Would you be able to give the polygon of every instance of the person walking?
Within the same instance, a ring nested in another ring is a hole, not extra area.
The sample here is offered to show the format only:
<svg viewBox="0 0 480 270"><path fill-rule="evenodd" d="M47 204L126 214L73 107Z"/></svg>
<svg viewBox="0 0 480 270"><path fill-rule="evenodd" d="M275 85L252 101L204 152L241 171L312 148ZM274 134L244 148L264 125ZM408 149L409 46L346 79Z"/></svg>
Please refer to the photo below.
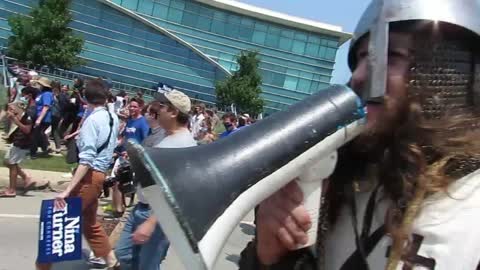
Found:
<svg viewBox="0 0 480 270"><path fill-rule="evenodd" d="M112 161L113 150L114 150L118 133L118 118L113 114L109 113L106 108L107 94L103 80L92 80L87 83L85 94L86 99L89 108L92 112L85 120L81 128L77 144L79 151L79 164L68 187L55 197L55 208L62 209L66 206L65 198L72 197L80 197L82 200L82 233L96 256L104 258L107 264L108 269L119 269L119 263L109 243L109 239L102 226L96 219L98 204L98 198L102 191L106 173ZM41 264L37 263L37 269L42 270L47 270L51 268L51 264Z"/></svg>
<svg viewBox="0 0 480 270"><path fill-rule="evenodd" d="M30 154L32 159L37 158L37 153L38 147L41 147L44 155L48 153L49 141L47 136L45 132L51 124L52 120L52 114L51 110L54 100L51 86L51 82L47 77L42 77L34 82L42 92L37 96L36 101L36 106L37 110L36 115L36 120L34 124L32 146L30 150Z"/></svg>
<svg viewBox="0 0 480 270"><path fill-rule="evenodd" d="M134 209L128 218L118 241L115 251L118 257L125 269L140 270L160 270L160 265L166 256L169 246L169 242L159 225L156 218L153 214L150 206L140 190L137 194L139 202ZM159 148L183 148L196 146L197 144L188 128L189 121L189 113L191 106L191 100L183 93L173 89L172 91L164 94L160 94L155 98L158 100L150 105L148 113L151 120L156 120L158 124L165 132L165 137L152 147Z"/></svg>
<svg viewBox="0 0 480 270"><path fill-rule="evenodd" d="M35 113L30 110L27 110L28 102L18 101L9 104L7 115L8 119L14 124L13 130L7 140L8 142L12 143L12 145L5 156L4 164L9 170L9 177L10 181L9 186L6 190L0 193L0 198L16 198L17 176L19 176L24 180L24 193L25 193L35 186L35 182L24 171L20 166L20 163L25 159L30 148L32 127L35 117ZM29 88L24 88L24 93L28 92ZM34 96L35 92L31 91L32 96Z"/></svg>

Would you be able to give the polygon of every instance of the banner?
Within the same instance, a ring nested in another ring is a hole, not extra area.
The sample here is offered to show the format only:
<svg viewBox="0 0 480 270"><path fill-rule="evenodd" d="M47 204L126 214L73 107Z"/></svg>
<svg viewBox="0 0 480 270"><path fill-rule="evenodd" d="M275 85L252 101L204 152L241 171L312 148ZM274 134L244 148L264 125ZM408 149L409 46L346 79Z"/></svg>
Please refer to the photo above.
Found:
<svg viewBox="0 0 480 270"><path fill-rule="evenodd" d="M172 91L174 87L170 86L171 85L165 84L160 82L160 83L157 84L157 92L160 93L164 93Z"/></svg>
<svg viewBox="0 0 480 270"><path fill-rule="evenodd" d="M78 260L82 258L82 236L81 232L82 216L81 198L66 198L66 207L62 210L58 210L54 208L54 200L43 200L41 208L39 230L39 244L37 261L40 263L49 263L73 260Z"/></svg>

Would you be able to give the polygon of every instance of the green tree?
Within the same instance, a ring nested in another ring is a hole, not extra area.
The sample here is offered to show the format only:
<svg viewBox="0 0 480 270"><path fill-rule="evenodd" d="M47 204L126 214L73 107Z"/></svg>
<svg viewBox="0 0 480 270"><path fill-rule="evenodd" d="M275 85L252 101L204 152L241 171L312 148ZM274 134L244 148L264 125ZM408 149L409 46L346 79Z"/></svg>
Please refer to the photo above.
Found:
<svg viewBox="0 0 480 270"><path fill-rule="evenodd" d="M248 113L255 116L263 112L264 101L261 96L262 91L260 87L262 80L258 70L259 63L258 52L248 51L242 51L241 53L237 58L237 62L239 66L238 70L234 72L232 76L221 82L217 83L216 87L217 105L220 107L230 106L232 104L236 105L237 110L243 113Z"/></svg>
<svg viewBox="0 0 480 270"><path fill-rule="evenodd" d="M8 44L8 55L26 63L38 66L46 65L52 67L56 67L68 69L78 65L83 64L83 60L77 56L82 50L84 40L80 37L76 36L68 26L72 19L69 9L70 0L41 0L38 7L33 7L28 16L22 15L15 15L10 17L8 21L13 35L9 37Z"/></svg>

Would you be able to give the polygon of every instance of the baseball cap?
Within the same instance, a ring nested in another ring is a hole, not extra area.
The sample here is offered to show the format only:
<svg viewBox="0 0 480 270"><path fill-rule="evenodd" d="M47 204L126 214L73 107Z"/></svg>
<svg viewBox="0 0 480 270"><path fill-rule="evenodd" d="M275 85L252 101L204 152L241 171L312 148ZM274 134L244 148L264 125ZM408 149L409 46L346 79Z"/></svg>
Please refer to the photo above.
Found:
<svg viewBox="0 0 480 270"><path fill-rule="evenodd" d="M191 101L189 97L187 95L180 91L176 90L172 90L164 93L158 92L155 96L156 100L160 101L161 102L168 102L170 103L177 109L181 112L187 114L190 112L191 108Z"/></svg>

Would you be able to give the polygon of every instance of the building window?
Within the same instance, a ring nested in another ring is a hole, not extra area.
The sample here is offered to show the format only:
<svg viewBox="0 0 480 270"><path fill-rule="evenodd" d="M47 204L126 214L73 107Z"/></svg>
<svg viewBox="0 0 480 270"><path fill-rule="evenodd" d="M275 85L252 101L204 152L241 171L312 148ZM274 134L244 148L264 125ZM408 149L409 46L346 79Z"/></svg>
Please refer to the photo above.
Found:
<svg viewBox="0 0 480 270"><path fill-rule="evenodd" d="M326 56L325 58L329 60L335 60L336 54L336 49L332 48L327 48L326 51Z"/></svg>
<svg viewBox="0 0 480 270"><path fill-rule="evenodd" d="M205 31L210 31L212 22L212 19L205 17L199 16L198 21L197 28L198 28Z"/></svg>
<svg viewBox="0 0 480 270"><path fill-rule="evenodd" d="M284 73L283 74L287 72L287 68L279 65L272 65L272 70L280 73Z"/></svg>
<svg viewBox="0 0 480 270"><path fill-rule="evenodd" d="M285 72L289 75L291 75L297 77L300 75L300 71L295 69L289 69Z"/></svg>
<svg viewBox="0 0 480 270"><path fill-rule="evenodd" d="M171 0L171 7L176 8L180 10L186 9L185 8L185 1L181 0Z"/></svg>
<svg viewBox="0 0 480 270"><path fill-rule="evenodd" d="M338 41L334 41L330 40L327 42L327 46L332 47L338 47Z"/></svg>
<svg viewBox="0 0 480 270"><path fill-rule="evenodd" d="M314 93L318 91L319 89L319 82L313 81L312 82L310 88L310 93Z"/></svg>
<svg viewBox="0 0 480 270"><path fill-rule="evenodd" d="M153 15L154 17L162 19L166 19L168 16L168 7L165 6L158 3L155 3L153 11Z"/></svg>
<svg viewBox="0 0 480 270"><path fill-rule="evenodd" d="M294 38L294 31L292 30L287 29L283 29L281 32L281 34L284 38L285 37L292 39Z"/></svg>
<svg viewBox="0 0 480 270"><path fill-rule="evenodd" d="M313 78L313 74L310 72L301 71L300 73L300 77L310 80L314 79Z"/></svg>
<svg viewBox="0 0 480 270"><path fill-rule="evenodd" d="M230 54L224 53L220 53L219 56L220 59L228 61L233 61L231 60L235 57Z"/></svg>
<svg viewBox="0 0 480 270"><path fill-rule="evenodd" d="M264 45L266 38L266 33L264 32L259 31L255 30L253 34L253 39L252 41L258 44Z"/></svg>
<svg viewBox="0 0 480 270"><path fill-rule="evenodd" d="M260 75L261 73L263 83L268 84L273 84L273 73L265 70L264 69L260 69Z"/></svg>
<svg viewBox="0 0 480 270"><path fill-rule="evenodd" d="M210 18L214 18L215 12L215 10L205 7L197 5L198 7L198 13L203 16Z"/></svg>
<svg viewBox="0 0 480 270"><path fill-rule="evenodd" d="M291 51L293 42L291 38L281 37L280 38L279 48L286 51Z"/></svg>
<svg viewBox="0 0 480 270"><path fill-rule="evenodd" d="M306 51L306 55L314 57L316 57L318 56L319 46L318 44L308 43L307 42Z"/></svg>
<svg viewBox="0 0 480 270"><path fill-rule="evenodd" d="M217 20L213 20L212 23L211 31L218 34L223 35L224 35L225 31L225 23Z"/></svg>
<svg viewBox="0 0 480 270"><path fill-rule="evenodd" d="M318 54L319 59L320 58L325 58L326 56L326 51L327 47L323 46L320 46Z"/></svg>
<svg viewBox="0 0 480 270"><path fill-rule="evenodd" d="M297 90L298 78L291 76L286 76L285 79L284 83L283 88L290 90Z"/></svg>
<svg viewBox="0 0 480 270"><path fill-rule="evenodd" d="M301 32L295 32L295 39L301 41L307 41L307 35L305 33Z"/></svg>
<svg viewBox="0 0 480 270"><path fill-rule="evenodd" d="M193 13L198 13L199 9L199 7L196 3L192 2L186 2L185 5L185 10Z"/></svg>
<svg viewBox="0 0 480 270"><path fill-rule="evenodd" d="M122 6L128 9L133 10L137 10L138 4L138 0L123 0L122 2Z"/></svg>
<svg viewBox="0 0 480 270"><path fill-rule="evenodd" d="M279 35L270 33L268 33L266 38L265 45L274 48L278 48L279 46L280 39Z"/></svg>
<svg viewBox="0 0 480 270"><path fill-rule="evenodd" d="M310 34L308 38L308 42L310 43L319 44L321 43L321 41L320 37L316 36L317 35Z"/></svg>
<svg viewBox="0 0 480 270"><path fill-rule="evenodd" d="M284 86L285 78L286 77L285 74L272 73L272 85L273 85L277 86L282 87Z"/></svg>
<svg viewBox="0 0 480 270"><path fill-rule="evenodd" d="M239 33L238 38L242 40L249 41L251 41L253 36L253 30L254 29L242 26L239 29Z"/></svg>
<svg viewBox="0 0 480 270"><path fill-rule="evenodd" d="M255 30L258 30L263 32L267 32L267 28L268 28L266 24L260 22L256 22L255 25Z"/></svg>
<svg viewBox="0 0 480 270"><path fill-rule="evenodd" d="M168 13L168 20L172 22L180 23L182 20L183 16L183 12L180 10L175 9L170 7Z"/></svg>
<svg viewBox="0 0 480 270"><path fill-rule="evenodd" d="M305 42L296 40L294 40L293 45L292 51L295 53L304 55L305 50Z"/></svg>
<svg viewBox="0 0 480 270"><path fill-rule="evenodd" d="M154 2L156 2L166 6L170 6L170 0L154 0Z"/></svg>
<svg viewBox="0 0 480 270"><path fill-rule="evenodd" d="M255 23L254 22L253 20L247 17L243 17L241 20L241 24L251 28L253 28Z"/></svg>
<svg viewBox="0 0 480 270"><path fill-rule="evenodd" d="M271 34L280 35L281 31L280 28L273 26L269 26L268 33Z"/></svg>
<svg viewBox="0 0 480 270"><path fill-rule="evenodd" d="M330 84L326 83L319 83L319 90L325 89L326 88L330 86Z"/></svg>
<svg viewBox="0 0 480 270"><path fill-rule="evenodd" d="M241 17L234 14L228 14L227 21L228 22L234 24L240 24L241 22Z"/></svg>
<svg viewBox="0 0 480 270"><path fill-rule="evenodd" d="M235 24L229 23L227 25L226 23L225 35L226 35L233 38L237 38L239 34L239 26Z"/></svg>
<svg viewBox="0 0 480 270"><path fill-rule="evenodd" d="M297 90L304 93L309 93L310 91L311 83L313 83L309 80L305 79L299 79L297 87Z"/></svg>
<svg viewBox="0 0 480 270"><path fill-rule="evenodd" d="M318 67L318 66L314 68L317 73L327 74L331 74L332 70L330 70L326 68Z"/></svg>
<svg viewBox="0 0 480 270"><path fill-rule="evenodd" d="M138 12L148 15L152 15L152 14L154 7L154 3L150 0L139 0L138 8Z"/></svg>
<svg viewBox="0 0 480 270"><path fill-rule="evenodd" d="M227 14L221 11L217 11L219 10L215 11L214 15L214 19L225 22L226 20Z"/></svg>
<svg viewBox="0 0 480 270"><path fill-rule="evenodd" d="M184 25L192 27L196 27L197 25L198 20L198 16L189 12L185 12L183 13L182 24Z"/></svg>

